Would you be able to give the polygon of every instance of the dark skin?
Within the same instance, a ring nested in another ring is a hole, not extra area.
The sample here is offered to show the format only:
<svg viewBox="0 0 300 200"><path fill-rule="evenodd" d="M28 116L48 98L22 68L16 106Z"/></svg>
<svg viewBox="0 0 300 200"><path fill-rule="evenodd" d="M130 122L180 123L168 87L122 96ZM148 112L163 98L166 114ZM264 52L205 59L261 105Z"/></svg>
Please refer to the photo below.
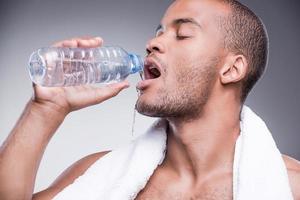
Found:
<svg viewBox="0 0 300 200"><path fill-rule="evenodd" d="M197 59L202 60L218 55L222 60L217 67L217 78L213 86L208 100L202 110L200 117L187 121L183 118L167 118L170 124L168 134L167 154L163 163L155 172L144 189L139 194L137 199L183 199L232 199L232 179L233 159L235 143L240 131L239 122L239 115L241 108L241 104L239 96L241 87L240 82L245 77L248 66L247 59L242 55L235 55L223 48L222 43L222 34L215 19L226 15L231 12L228 7L216 1L178 0L171 5L163 17L161 24L164 30L149 42L147 48L154 54L173 68L168 71L168 76L162 76L161 80L155 80L149 86L145 88L139 100L149 104L158 102L155 98L156 92L162 87L171 89L166 91L175 90L178 83L173 72L180 68L176 63L183 63L183 66L188 67L191 60ZM300 162L283 155L287 167L294 198L299 200L300 170ZM175 22L179 19L189 19L178 27ZM163 85L165 79L169 84ZM201 70L201 64L198 69Z"/></svg>
<svg viewBox="0 0 300 200"><path fill-rule="evenodd" d="M199 58L204 60L216 55L222 57L223 61L218 67L218 77L215 81L208 100L202 110L201 116L188 121L183 118L168 118L169 124L167 151L166 157L162 165L157 169L144 190L140 192L137 199L188 199L232 199L232 167L235 142L239 134L239 120L240 104L238 96L239 92L239 84L229 87L230 83L237 82L245 76L246 63L245 58L241 55L232 55L220 46L221 34L218 29L217 23L214 19L222 13L226 14L228 12L227 8L217 3L210 1L176 1L168 9L161 23L165 31L149 42L148 47L151 51L172 66L172 70L182 67L172 63L184 58L186 60L193 60ZM159 80L146 88L140 101L151 102L155 91L161 86ZM173 23L177 19L191 19L192 22L187 22L177 25ZM173 36L173 34L188 37L183 40L179 40ZM165 79L175 79L170 71ZM182 61L184 66L188 66L191 61ZM202 68L201 63L198 68ZM223 86L228 84L228 88Z"/></svg>
<svg viewBox="0 0 300 200"><path fill-rule="evenodd" d="M148 43L148 49L164 59L168 59L171 55L175 55L176 59L180 59L179 55L195 57L208 57L214 54L219 54L223 59L222 65L218 66L218 78L215 83L208 101L203 109L201 117L195 119L187 122L183 119L172 118L168 118L170 125L168 136L167 153L166 158L160 167L158 167L146 186L139 194L136 199L232 199L232 177L234 146L240 130L239 125L239 116L241 103L239 100L240 86L238 82L245 77L245 71L248 67L246 58L242 55L234 55L220 47L221 36L217 29L217 24L213 19L221 13L225 15L229 12L227 7L215 1L188 1L180 0L172 4L162 20L162 24L166 27L166 31ZM300 177L300 163L296 160L283 155L283 158L287 167L291 186L295 199L300 199L299 193ZM185 52L197 51L196 55L186 55L182 52L176 53L185 47L180 47L182 41L172 39L172 35L179 31L180 35L189 36L184 43L186 47ZM184 24L184 26L177 28L171 25L174 20L179 18L192 19L201 24L201 31L192 23ZM145 101L151 101L153 98L155 87L159 87L159 82L157 82L143 93Z"/></svg>
<svg viewBox="0 0 300 200"><path fill-rule="evenodd" d="M150 104L155 103L157 92L162 86L171 91L176 90L176 71L181 67L175 64L179 61L187 66L192 61L199 58L206 59L218 54L223 60L217 65L217 75L210 93L209 98L201 111L201 115L187 121L183 118L166 117L169 123L167 149L166 157L162 164L156 169L144 189L140 191L136 199L142 200L177 199L183 200L200 199L232 199L232 167L235 143L240 131L239 122L239 116L241 105L239 97L241 86L239 82L246 76L247 60L243 55L235 55L220 47L221 35L213 18L218 15L226 15L229 11L227 7L215 1L210 0L178 0L169 7L161 23L165 30L161 32L147 44L147 49L166 63L168 74L164 74L158 79L154 81L149 80L146 87L140 83L137 87L143 90L139 101ZM0 187L0 199L51 199L79 176L83 174L89 166L108 152L101 152L90 155L78 161L59 176L49 188L32 195L36 173L44 151L53 134L68 113L109 99L128 86L126 82L99 89L88 87L75 87L64 89L35 87L34 98L30 100L21 118L0 150L0 185L5 187ZM282 156L287 168L294 199L300 199L300 162L289 157ZM101 39L89 38L75 38L57 43L56 46L85 47L96 47L102 44ZM201 28L190 22L180 25L173 22L178 18L191 19L200 24ZM14 165L14 160L18 160L21 165ZM169 85L162 85L166 79ZM31 121L35 121L34 130L32 126ZM20 180L16 186L15 180ZM24 177L21 181L19 177Z"/></svg>

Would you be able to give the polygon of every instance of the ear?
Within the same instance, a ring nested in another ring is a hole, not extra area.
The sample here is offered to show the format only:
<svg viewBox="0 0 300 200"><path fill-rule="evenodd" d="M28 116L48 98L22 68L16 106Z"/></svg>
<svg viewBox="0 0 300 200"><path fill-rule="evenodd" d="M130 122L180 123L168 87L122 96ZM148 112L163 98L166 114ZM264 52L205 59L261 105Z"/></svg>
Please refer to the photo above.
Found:
<svg viewBox="0 0 300 200"><path fill-rule="evenodd" d="M246 57L242 55L231 55L227 57L226 61L220 71L220 80L222 84L236 83L237 82L241 80L246 77L248 67L248 63Z"/></svg>

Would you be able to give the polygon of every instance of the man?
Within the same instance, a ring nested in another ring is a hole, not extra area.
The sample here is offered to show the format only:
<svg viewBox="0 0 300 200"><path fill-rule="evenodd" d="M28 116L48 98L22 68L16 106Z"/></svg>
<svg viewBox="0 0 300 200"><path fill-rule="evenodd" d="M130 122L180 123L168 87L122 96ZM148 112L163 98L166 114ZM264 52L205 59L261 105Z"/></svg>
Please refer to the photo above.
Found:
<svg viewBox="0 0 300 200"><path fill-rule="evenodd" d="M145 186L136 197L136 199L233 199L233 165L235 145L241 130L240 123L240 113L244 102L250 90L263 73L267 60L267 36L262 24L259 20L248 8L233 0L177 0L168 8L157 31L156 37L149 41L147 48L148 55L145 66L145 79L136 86L141 92L136 104L136 109L141 113L149 116L165 118L168 123L168 130L167 153L162 163L155 171ZM34 95L27 105L23 114L1 148L0 161L0 199L51 199L68 186L98 160L109 152L102 152L90 155L80 160L69 168L48 188L36 194L32 194L37 170L44 151L49 141L68 113L92 105L100 103L116 95L123 89L129 86L127 81L101 88L93 88L89 86L83 86L64 88L44 88L34 85ZM300 199L300 162L286 156L282 156L288 175L290 185L294 199ZM102 40L98 38L75 38L56 43L55 46L78 47L96 47L102 44Z"/></svg>

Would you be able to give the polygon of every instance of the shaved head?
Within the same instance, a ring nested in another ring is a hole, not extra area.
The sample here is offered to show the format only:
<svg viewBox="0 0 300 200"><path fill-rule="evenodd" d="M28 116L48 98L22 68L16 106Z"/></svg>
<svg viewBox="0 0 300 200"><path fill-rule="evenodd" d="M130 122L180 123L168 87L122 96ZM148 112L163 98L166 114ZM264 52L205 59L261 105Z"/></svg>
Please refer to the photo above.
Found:
<svg viewBox="0 0 300 200"><path fill-rule="evenodd" d="M268 53L268 38L266 29L263 23L260 18L256 15L247 7L239 2L235 0L219 0L219 2L227 5L230 9L230 13L225 17L220 17L220 27L222 32L224 36L224 47L229 51L235 54L241 54L245 56L247 60L249 66L246 78L243 80L241 96L241 101L244 102L247 96L255 84L263 74L267 65Z"/></svg>

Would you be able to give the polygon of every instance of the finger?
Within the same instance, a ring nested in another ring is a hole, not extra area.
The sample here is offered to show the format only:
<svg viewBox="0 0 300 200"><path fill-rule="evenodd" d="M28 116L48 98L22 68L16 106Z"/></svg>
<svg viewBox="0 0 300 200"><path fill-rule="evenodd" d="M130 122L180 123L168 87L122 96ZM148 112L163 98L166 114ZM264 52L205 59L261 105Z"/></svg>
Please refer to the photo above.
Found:
<svg viewBox="0 0 300 200"><path fill-rule="evenodd" d="M51 46L56 47L67 47L74 48L78 47L78 43L77 40L69 39L71 40L65 40L58 42Z"/></svg>
<svg viewBox="0 0 300 200"><path fill-rule="evenodd" d="M122 81L124 82L110 84L102 88L97 88L95 91L95 100L96 100L95 104L100 103L117 95L121 91L124 89L129 87L130 86L128 82L126 81Z"/></svg>
<svg viewBox="0 0 300 200"><path fill-rule="evenodd" d="M93 48L101 46L103 43L103 42L102 38L98 37L93 37L95 38L85 39L79 39L77 40L78 44L79 47L86 48Z"/></svg>
<svg viewBox="0 0 300 200"><path fill-rule="evenodd" d="M79 40L81 39L86 40L94 38L92 37L94 36L90 36L86 35L87 36L74 37L70 39L75 40Z"/></svg>
<svg viewBox="0 0 300 200"><path fill-rule="evenodd" d="M84 36L80 37L74 37L69 39L65 39L54 43L52 46L56 47L60 47L67 46L69 45L74 47L76 45L77 47L77 41L81 39L90 39L93 37L89 36Z"/></svg>
<svg viewBox="0 0 300 200"><path fill-rule="evenodd" d="M68 47L72 48L81 47L89 48L94 47L98 47L102 45L103 45L103 39L100 37L96 37L85 36L81 37L75 37L70 39L64 40L57 42L52 45L54 47Z"/></svg>
<svg viewBox="0 0 300 200"><path fill-rule="evenodd" d="M98 40L103 41L103 39L101 37L97 36L94 37L90 36L83 36L79 37L74 37L69 40L87 40L94 39Z"/></svg>

